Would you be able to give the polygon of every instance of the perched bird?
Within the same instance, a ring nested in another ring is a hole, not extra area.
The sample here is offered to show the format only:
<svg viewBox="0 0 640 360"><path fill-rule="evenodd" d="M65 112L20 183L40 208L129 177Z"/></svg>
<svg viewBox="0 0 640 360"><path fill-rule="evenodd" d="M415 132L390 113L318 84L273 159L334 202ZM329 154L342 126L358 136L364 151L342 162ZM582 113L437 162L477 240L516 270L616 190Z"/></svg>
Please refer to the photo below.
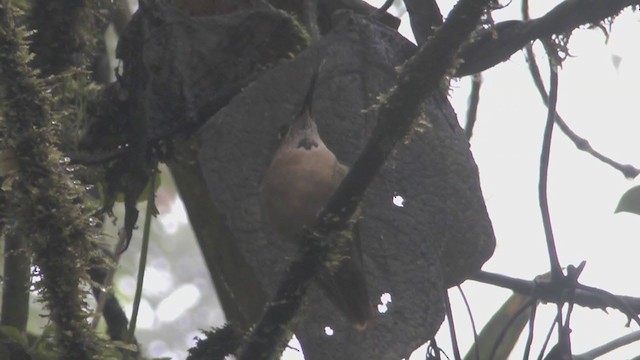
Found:
<svg viewBox="0 0 640 360"><path fill-rule="evenodd" d="M320 138L316 124L312 117L311 105L318 74L316 70L313 76L302 107L284 134L270 164L263 177L260 192L263 213L273 227L283 238L292 241L297 239L304 227L311 226L348 171L347 167L339 162L335 155ZM346 239L347 243L339 255L344 258L335 268L322 270L316 279L329 299L346 317L356 329L364 330L373 316L373 312L360 262L361 256L357 234Z"/></svg>

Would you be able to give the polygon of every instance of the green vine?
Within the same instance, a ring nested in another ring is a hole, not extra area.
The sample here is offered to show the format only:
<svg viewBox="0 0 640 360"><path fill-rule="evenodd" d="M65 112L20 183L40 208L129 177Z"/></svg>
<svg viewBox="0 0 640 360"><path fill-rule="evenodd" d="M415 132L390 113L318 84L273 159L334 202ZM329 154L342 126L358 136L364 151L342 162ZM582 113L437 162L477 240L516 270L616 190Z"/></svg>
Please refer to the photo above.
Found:
<svg viewBox="0 0 640 360"><path fill-rule="evenodd" d="M137 323L137 318L142 295L143 284L146 267L150 234L150 228L152 216L157 216L158 212L155 205L155 196L156 174L151 174L149 190L147 201L143 231L142 246L140 254L139 266L137 278L137 282L133 305L133 309L129 326L128 342L133 342L135 339L135 331Z"/></svg>

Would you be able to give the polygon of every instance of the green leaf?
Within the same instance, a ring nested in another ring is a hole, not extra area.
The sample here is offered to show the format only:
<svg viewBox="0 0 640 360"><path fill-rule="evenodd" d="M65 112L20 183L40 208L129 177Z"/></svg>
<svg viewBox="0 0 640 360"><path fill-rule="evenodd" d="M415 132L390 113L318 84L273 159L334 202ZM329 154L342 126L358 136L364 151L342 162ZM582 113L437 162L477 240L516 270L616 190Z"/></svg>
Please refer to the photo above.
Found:
<svg viewBox="0 0 640 360"><path fill-rule="evenodd" d="M480 360L485 360L489 359L498 360L507 360L529 319L531 312L531 307L519 314L516 319L511 322L513 317L526 303L530 301L530 297L523 295L514 293L492 317L482 330L478 336L478 344L474 344L464 357L464 360L476 360L476 352L475 347L479 345L479 352ZM510 326L501 340L499 337L504 330L506 326ZM497 341L500 341L492 358L491 355Z"/></svg>
<svg viewBox="0 0 640 360"><path fill-rule="evenodd" d="M621 198L615 211L615 213L626 212L635 214L640 215L640 186L636 186L626 191Z"/></svg>

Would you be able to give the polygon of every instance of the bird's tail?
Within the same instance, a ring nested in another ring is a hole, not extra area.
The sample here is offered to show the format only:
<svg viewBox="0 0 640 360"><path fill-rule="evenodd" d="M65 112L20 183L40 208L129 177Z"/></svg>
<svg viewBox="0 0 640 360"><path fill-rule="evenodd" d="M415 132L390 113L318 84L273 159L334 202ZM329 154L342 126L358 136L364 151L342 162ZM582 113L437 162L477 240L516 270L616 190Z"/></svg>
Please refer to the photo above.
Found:
<svg viewBox="0 0 640 360"><path fill-rule="evenodd" d="M318 283L323 290L329 300L339 309L356 330L364 330L372 319L374 314L372 305L370 300L364 275L360 264L357 258L349 257L342 260L336 269L332 271L328 270L321 271L317 278Z"/></svg>

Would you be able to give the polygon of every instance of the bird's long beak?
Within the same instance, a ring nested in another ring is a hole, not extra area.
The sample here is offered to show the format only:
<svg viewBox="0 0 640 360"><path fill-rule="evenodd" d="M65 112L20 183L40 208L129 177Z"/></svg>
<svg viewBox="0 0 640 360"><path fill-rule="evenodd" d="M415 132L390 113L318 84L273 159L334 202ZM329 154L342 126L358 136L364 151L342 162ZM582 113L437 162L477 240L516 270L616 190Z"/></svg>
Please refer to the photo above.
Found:
<svg viewBox="0 0 640 360"><path fill-rule="evenodd" d="M312 117L312 102L314 93L316 86L318 75L318 71L315 71L312 76L303 102L299 112L296 116L294 124L291 130L298 131L304 133L314 132L315 130L314 124L315 125L314 121Z"/></svg>
<svg viewBox="0 0 640 360"><path fill-rule="evenodd" d="M299 142L303 139L309 139L313 140L317 143L319 139L319 136L317 132L317 128L308 108L303 108L302 112L300 113L292 124L287 135L287 139L296 146L299 146Z"/></svg>
<svg viewBox="0 0 640 360"><path fill-rule="evenodd" d="M296 121L297 122L299 123L298 130L303 131L308 131L313 129L314 121L312 117L309 109L308 109L302 113Z"/></svg>
<svg viewBox="0 0 640 360"><path fill-rule="evenodd" d="M312 76L303 102L300 110L297 116L298 118L303 117L311 117L312 109L312 103L313 97L315 90L318 76L318 72L316 70Z"/></svg>

